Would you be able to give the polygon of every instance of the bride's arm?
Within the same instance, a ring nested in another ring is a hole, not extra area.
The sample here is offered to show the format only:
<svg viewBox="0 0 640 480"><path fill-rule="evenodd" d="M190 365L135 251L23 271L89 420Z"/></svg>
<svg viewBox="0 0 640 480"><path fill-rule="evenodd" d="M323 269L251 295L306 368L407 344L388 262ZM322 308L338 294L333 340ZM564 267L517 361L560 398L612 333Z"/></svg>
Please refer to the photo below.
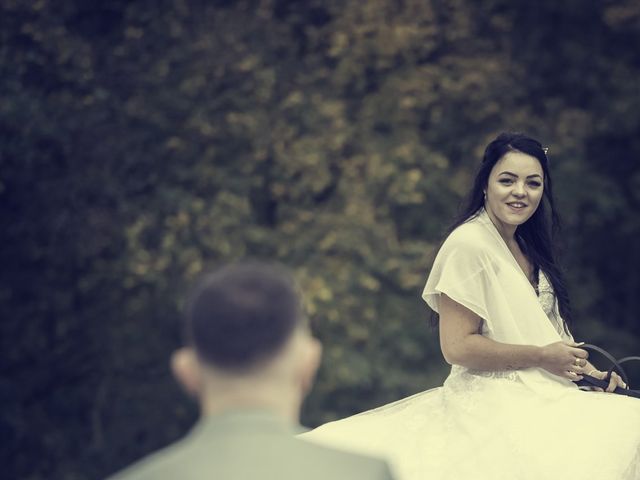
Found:
<svg viewBox="0 0 640 480"><path fill-rule="evenodd" d="M576 342L558 342L543 346L506 344L489 339L480 333L482 319L473 312L442 293L439 302L439 323L441 348L446 361L451 364L461 365L476 370L512 370L536 367L542 368L556 375L573 380L580 379L584 369L575 365L575 358L587 359L587 352L578 348Z"/></svg>

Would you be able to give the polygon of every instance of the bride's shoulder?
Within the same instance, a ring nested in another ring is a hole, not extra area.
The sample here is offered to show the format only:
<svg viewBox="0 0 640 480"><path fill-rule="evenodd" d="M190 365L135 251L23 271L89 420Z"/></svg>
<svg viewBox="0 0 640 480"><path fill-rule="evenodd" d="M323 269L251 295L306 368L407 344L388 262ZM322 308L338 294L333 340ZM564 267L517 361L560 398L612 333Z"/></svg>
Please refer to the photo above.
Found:
<svg viewBox="0 0 640 480"><path fill-rule="evenodd" d="M444 241L443 248L462 249L478 254L490 252L493 246L493 239L487 235L486 229L480 222L469 221L455 228Z"/></svg>

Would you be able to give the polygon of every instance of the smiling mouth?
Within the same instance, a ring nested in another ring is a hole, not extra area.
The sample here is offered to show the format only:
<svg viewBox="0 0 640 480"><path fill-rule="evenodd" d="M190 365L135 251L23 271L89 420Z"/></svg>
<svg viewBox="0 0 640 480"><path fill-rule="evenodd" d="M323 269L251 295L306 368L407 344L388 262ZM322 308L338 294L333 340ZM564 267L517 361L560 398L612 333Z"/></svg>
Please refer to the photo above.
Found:
<svg viewBox="0 0 640 480"><path fill-rule="evenodd" d="M525 208L527 205L525 203L521 202L511 202L506 204L513 208L520 209Z"/></svg>

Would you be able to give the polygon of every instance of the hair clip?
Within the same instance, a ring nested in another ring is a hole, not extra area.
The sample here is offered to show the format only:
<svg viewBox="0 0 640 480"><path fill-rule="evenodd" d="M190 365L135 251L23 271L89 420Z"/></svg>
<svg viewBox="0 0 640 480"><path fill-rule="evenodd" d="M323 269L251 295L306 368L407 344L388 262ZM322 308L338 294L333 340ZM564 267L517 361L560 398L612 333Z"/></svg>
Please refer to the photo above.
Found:
<svg viewBox="0 0 640 480"><path fill-rule="evenodd" d="M547 155L549 148L547 147L543 147L542 149L545 154L546 155Z"/></svg>

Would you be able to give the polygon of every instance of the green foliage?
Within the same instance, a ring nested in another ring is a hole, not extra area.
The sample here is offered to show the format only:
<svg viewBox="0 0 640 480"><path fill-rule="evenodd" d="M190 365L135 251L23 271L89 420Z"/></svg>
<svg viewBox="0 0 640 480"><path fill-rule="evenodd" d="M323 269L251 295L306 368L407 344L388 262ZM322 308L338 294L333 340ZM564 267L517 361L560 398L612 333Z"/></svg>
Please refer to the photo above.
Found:
<svg viewBox="0 0 640 480"><path fill-rule="evenodd" d="M487 141L503 129L528 131L549 144L557 196L566 219L565 256L577 316L576 334L624 354L638 351L640 255L633 247L640 231L639 205L640 167L638 52L640 11L635 2L374 0L350 2L310 0L111 2L7 0L0 7L0 186L2 249L0 347L2 358L0 431L9 478L98 478L181 435L197 414L172 383L167 367L168 353L179 344L180 303L189 284L205 268L245 256L282 261L293 269L305 293L313 328L326 347L323 367L302 416L312 426L440 384L447 372L420 293L441 235L464 194Z"/></svg>

